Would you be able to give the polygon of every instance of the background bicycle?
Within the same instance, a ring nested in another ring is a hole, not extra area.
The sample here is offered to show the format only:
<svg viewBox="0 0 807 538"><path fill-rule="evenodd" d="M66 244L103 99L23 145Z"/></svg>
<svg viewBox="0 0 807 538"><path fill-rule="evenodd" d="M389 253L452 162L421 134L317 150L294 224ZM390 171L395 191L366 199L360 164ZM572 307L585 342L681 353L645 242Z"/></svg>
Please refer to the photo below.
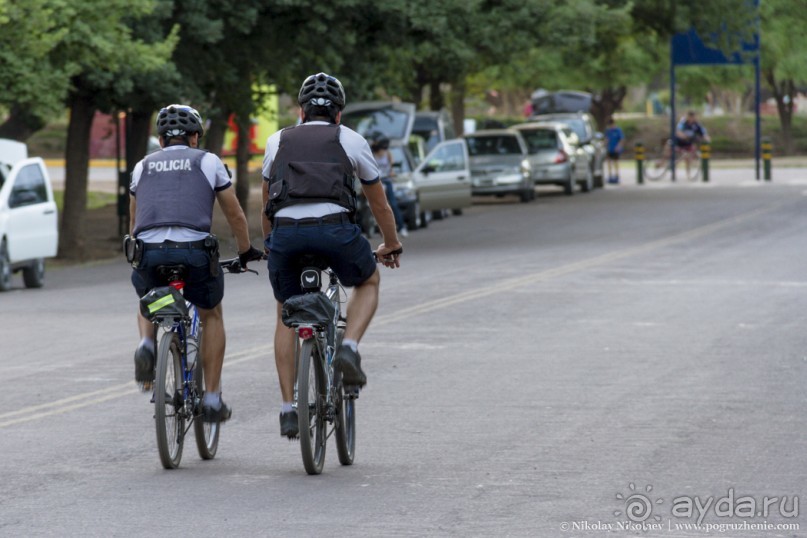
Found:
<svg viewBox="0 0 807 538"><path fill-rule="evenodd" d="M650 180L655 181L663 179L670 175L671 165L671 139L663 140L656 148L649 148L645 162L644 174ZM701 165L700 148L700 140L696 138L687 149L676 145L675 153L676 178L683 177L690 181L697 181L700 175Z"/></svg>
<svg viewBox="0 0 807 538"><path fill-rule="evenodd" d="M200 358L201 333L203 329L196 307L183 297L182 290L187 269L184 265L168 265L158 267L158 273L169 285L153 289L140 300L141 311L157 328L158 344L153 398L157 445L161 463L165 469L178 468L182 457L185 437L192 424L200 458L207 460L216 456L221 424L201 421L204 374ZM230 273L257 272L243 269L237 257L219 262L223 270Z"/></svg>

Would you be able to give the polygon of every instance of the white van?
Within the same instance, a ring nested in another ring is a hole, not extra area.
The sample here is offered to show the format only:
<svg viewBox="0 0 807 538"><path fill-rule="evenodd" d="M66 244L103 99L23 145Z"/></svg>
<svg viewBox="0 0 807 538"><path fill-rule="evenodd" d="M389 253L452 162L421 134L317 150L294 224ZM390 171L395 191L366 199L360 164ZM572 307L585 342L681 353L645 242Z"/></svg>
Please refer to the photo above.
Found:
<svg viewBox="0 0 807 538"><path fill-rule="evenodd" d="M12 273L22 271L24 284L29 288L40 288L44 282L44 258L56 256L58 244L58 226L57 209L49 176L44 161L40 158L28 158L26 144L15 141L0 139L0 291L6 291L11 287Z"/></svg>

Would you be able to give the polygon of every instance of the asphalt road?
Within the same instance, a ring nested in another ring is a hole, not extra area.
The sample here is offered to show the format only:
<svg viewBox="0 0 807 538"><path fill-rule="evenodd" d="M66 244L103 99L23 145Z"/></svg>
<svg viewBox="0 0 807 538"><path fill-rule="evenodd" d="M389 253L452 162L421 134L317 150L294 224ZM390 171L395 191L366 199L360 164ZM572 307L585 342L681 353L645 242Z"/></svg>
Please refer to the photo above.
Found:
<svg viewBox="0 0 807 538"><path fill-rule="evenodd" d="M701 536L723 524L723 536L806 536L807 521L794 507L807 485L807 334L804 330L807 296L807 180L786 183L726 182L612 188L569 198L547 190L531 205L492 200L409 236L401 270L383 272L381 307L361 347L370 383L359 399L357 460L352 467L340 467L331 442L323 475L311 478L303 471L298 445L278 436L279 397L270 342L275 315L266 275L228 275L224 305L228 339L223 396L234 408L233 419L224 426L217 459L201 462L189 438L180 470L163 471L157 456L151 407L132 382L136 300L124 261L50 270L44 290L17 289L0 295L0 379L4 379L0 412L0 536L323 536L590 536L594 535ZM762 515L764 499L776 497Z"/></svg>

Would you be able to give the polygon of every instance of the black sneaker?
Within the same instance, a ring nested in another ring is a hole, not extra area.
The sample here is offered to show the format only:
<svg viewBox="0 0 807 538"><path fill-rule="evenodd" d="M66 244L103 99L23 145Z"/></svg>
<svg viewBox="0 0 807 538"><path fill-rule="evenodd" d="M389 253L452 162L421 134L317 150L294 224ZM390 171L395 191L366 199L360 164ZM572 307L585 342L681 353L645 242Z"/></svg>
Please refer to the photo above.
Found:
<svg viewBox="0 0 807 538"><path fill-rule="evenodd" d="M284 436L293 439L297 438L299 434L298 415L296 409L285 413L281 413L279 414L281 436Z"/></svg>
<svg viewBox="0 0 807 538"><path fill-rule="evenodd" d="M145 392L151 389L155 376L155 359L153 351L144 345L139 345L134 355L135 371L135 380L143 392Z"/></svg>
<svg viewBox="0 0 807 538"><path fill-rule="evenodd" d="M222 401L219 409L216 409L211 406L205 405L202 406L202 413L201 417L204 423L222 423L227 421L232 416L232 410Z"/></svg>
<svg viewBox="0 0 807 538"><path fill-rule="evenodd" d="M359 353L352 350L349 346L341 345L333 364L335 369L342 373L342 380L344 385L349 385L363 387L366 383L366 376L361 368L361 359Z"/></svg>

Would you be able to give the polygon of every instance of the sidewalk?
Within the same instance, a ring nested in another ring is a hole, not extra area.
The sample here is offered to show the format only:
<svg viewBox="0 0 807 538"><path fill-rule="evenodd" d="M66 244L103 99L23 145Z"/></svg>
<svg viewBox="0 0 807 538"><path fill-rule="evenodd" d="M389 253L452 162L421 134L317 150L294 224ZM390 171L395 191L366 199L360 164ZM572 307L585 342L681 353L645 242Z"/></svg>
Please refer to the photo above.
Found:
<svg viewBox="0 0 807 538"><path fill-rule="evenodd" d="M794 158L783 158L773 161L771 175L773 179L769 182L764 181L764 168L760 168L760 180L756 179L755 163L753 159L719 160L710 160L709 183L704 183L702 174L696 182L689 182L680 168L674 184L668 176L660 181L650 181L645 177L645 186L686 184L719 185L786 184L807 185L807 158L796 157ZM637 182L637 168L636 161L626 161L620 161L620 170L621 186L640 186Z"/></svg>

